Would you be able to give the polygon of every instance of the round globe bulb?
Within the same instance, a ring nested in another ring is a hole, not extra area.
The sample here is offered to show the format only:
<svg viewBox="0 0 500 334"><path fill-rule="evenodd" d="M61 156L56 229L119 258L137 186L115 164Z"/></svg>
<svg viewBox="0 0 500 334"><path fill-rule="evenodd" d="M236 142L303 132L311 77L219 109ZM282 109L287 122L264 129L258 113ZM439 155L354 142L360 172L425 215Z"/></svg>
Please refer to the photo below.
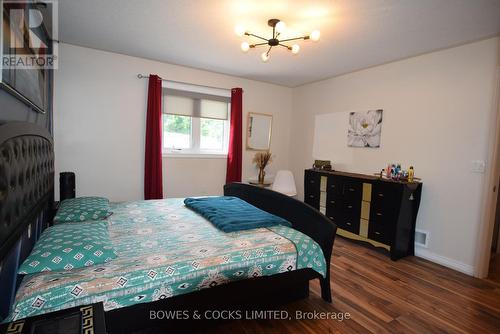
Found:
<svg viewBox="0 0 500 334"><path fill-rule="evenodd" d="M261 54L261 58L263 62L267 62L269 59L269 54L268 56L267 52L265 52Z"/></svg>
<svg viewBox="0 0 500 334"><path fill-rule="evenodd" d="M310 38L311 40L316 42L317 41L320 39L320 31L316 30L311 33Z"/></svg>
<svg viewBox="0 0 500 334"><path fill-rule="evenodd" d="M300 50L300 46L298 44L294 44L291 49L292 54L298 54Z"/></svg>
<svg viewBox="0 0 500 334"><path fill-rule="evenodd" d="M250 47L248 42L245 41L241 43L241 49L243 52L247 52L248 51Z"/></svg>
<svg viewBox="0 0 500 334"><path fill-rule="evenodd" d="M276 24L275 28L277 33L283 33L284 32L286 28L286 24L282 21L280 21Z"/></svg>
<svg viewBox="0 0 500 334"><path fill-rule="evenodd" d="M245 32L246 32L244 26L240 24L235 27L235 34L240 37L244 36Z"/></svg>

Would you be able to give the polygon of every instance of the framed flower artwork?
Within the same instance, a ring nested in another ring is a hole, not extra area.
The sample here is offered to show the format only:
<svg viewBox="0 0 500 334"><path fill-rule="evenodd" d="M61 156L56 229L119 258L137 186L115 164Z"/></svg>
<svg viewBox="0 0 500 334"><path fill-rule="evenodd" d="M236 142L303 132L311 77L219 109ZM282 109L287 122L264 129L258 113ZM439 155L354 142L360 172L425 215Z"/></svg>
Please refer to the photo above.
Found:
<svg viewBox="0 0 500 334"><path fill-rule="evenodd" d="M383 111L381 108L377 110L372 110L357 112L351 112L349 118L348 141L348 146L353 147L363 147L376 148L380 147L382 119Z"/></svg>

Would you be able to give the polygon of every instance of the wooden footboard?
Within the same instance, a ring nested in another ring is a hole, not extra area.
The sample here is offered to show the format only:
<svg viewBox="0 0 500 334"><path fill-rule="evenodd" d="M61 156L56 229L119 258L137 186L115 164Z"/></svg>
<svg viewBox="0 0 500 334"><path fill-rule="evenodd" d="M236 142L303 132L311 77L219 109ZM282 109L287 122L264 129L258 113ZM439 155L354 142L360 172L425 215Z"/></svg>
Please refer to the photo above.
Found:
<svg viewBox="0 0 500 334"><path fill-rule="evenodd" d="M238 197L255 206L263 210L286 219L291 223L293 228L307 235L317 242L321 248L325 257L327 269L325 278L320 278L322 297L325 301L331 302L330 277L330 263L333 245L337 227L334 223L314 208L296 199L274 191L260 187L242 183L232 183L224 186L224 195Z"/></svg>

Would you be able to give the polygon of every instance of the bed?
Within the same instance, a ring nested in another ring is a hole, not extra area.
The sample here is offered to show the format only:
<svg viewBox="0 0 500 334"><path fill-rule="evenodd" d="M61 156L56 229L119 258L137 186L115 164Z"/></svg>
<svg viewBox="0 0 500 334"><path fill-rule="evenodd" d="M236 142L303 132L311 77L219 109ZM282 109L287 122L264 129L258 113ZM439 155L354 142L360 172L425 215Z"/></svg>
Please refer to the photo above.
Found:
<svg viewBox="0 0 500 334"><path fill-rule="evenodd" d="M290 300L307 297L310 279L320 279L322 299L331 302L329 265L336 228L334 224L314 209L299 201L273 191L241 183L228 184L224 188L224 195L238 197L259 208L288 220L293 228L279 226L227 233L218 230L202 217L185 207L181 199L170 199L155 201L138 201L113 204L113 214L107 220L110 237L119 257L108 263L65 272L48 272L22 277L17 275L17 268L30 252L40 234L50 223L53 200L53 144L49 134L30 123L14 122L0 126L0 228L1 294L0 314L3 319L17 319L101 301L106 311L106 321L109 332L127 332L151 326L150 313L151 309L210 309L265 305L279 305Z"/></svg>

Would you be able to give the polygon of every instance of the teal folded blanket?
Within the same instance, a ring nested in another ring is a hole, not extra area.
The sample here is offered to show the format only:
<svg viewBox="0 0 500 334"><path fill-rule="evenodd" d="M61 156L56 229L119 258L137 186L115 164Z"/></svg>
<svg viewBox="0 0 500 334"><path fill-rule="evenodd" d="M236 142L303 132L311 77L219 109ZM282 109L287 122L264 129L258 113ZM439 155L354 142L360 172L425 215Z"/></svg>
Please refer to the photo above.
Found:
<svg viewBox="0 0 500 334"><path fill-rule="evenodd" d="M224 196L219 197L193 198L186 198L183 203L189 208L198 213L211 222L217 228L225 232L231 232L278 225L291 226L289 222L279 217L262 210L236 197Z"/></svg>

